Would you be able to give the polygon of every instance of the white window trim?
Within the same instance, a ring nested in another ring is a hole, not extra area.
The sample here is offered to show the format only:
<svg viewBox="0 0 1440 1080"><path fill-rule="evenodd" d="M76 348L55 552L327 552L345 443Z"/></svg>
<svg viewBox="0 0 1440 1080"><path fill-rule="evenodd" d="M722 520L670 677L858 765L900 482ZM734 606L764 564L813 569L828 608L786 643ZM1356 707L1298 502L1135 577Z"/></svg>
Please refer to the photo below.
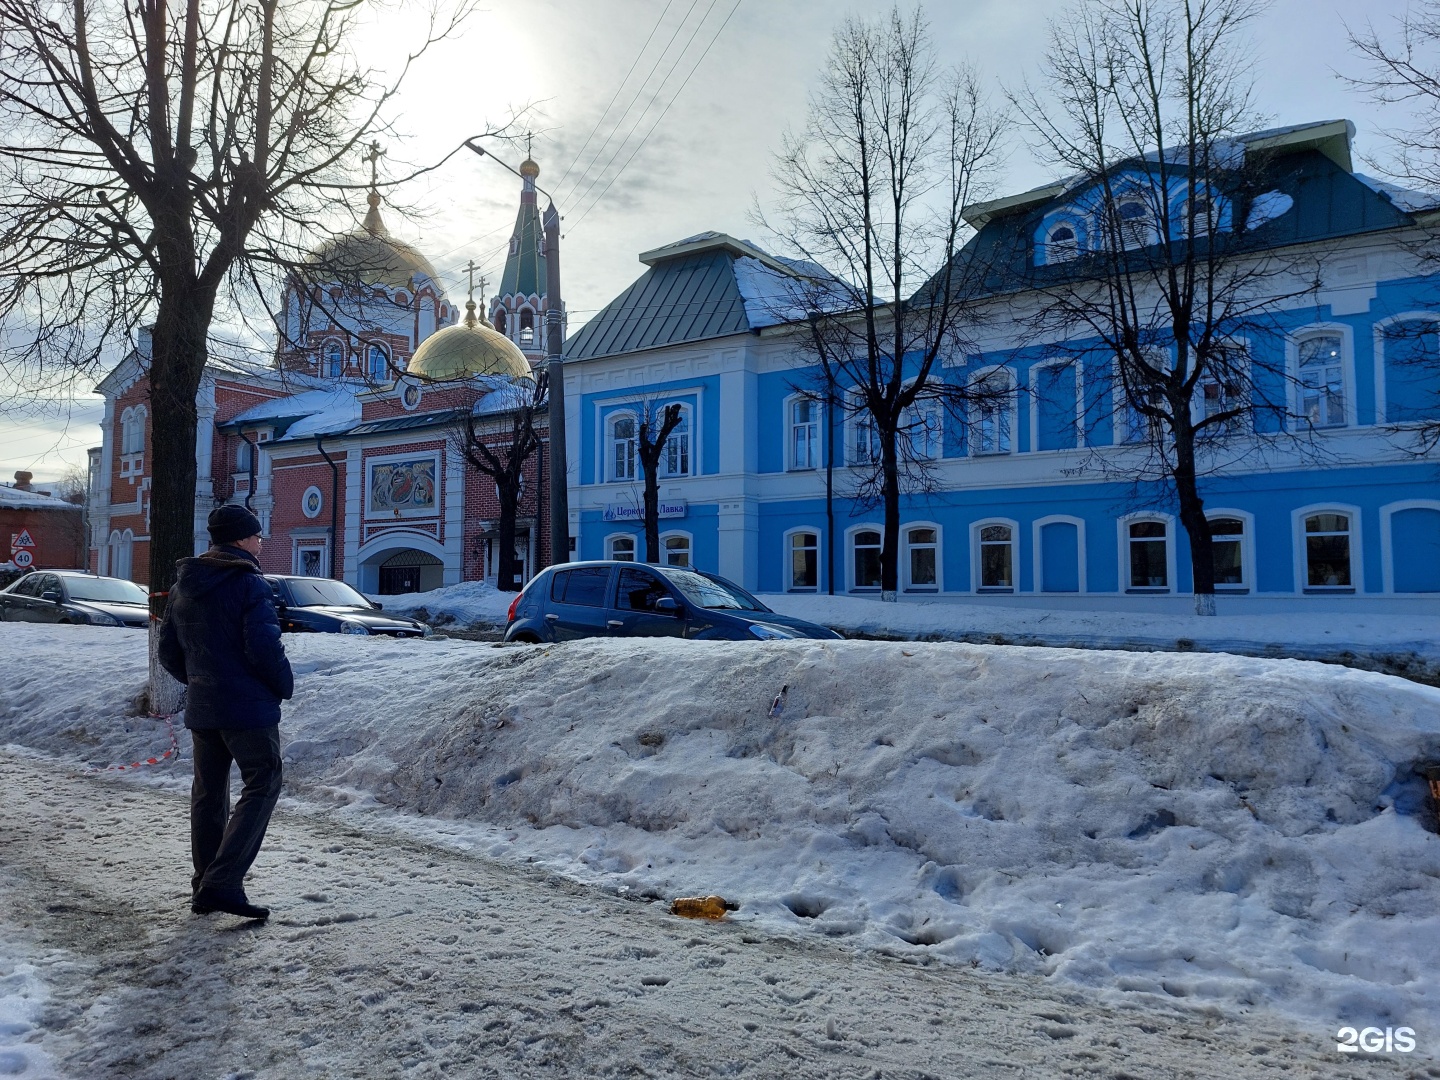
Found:
<svg viewBox="0 0 1440 1080"><path fill-rule="evenodd" d="M1119 545L1119 590L1120 594L1149 595L1178 595L1176 551L1177 547L1176 520L1173 515L1150 511L1143 511L1124 515L1117 519L1117 530ZM1130 585L1130 525L1147 521L1163 523L1166 527L1166 563L1167 583L1166 587L1134 586Z"/></svg>
<svg viewBox="0 0 1440 1080"><path fill-rule="evenodd" d="M824 409L821 402L809 395L801 393L794 393L785 397L782 402L782 424L784 443L784 452L785 472L811 472L823 467L824 458L823 441L826 426ZM815 465L811 467L797 464L794 459L794 443L793 434L795 426L791 418L792 405L801 401L810 401L816 409L814 449L815 453Z"/></svg>
<svg viewBox="0 0 1440 1080"><path fill-rule="evenodd" d="M321 376L325 378L343 378L346 364L346 351L345 344L340 338L328 337L321 342L320 355ZM329 353L332 346L340 348L340 358L339 371L334 375L330 375L330 362Z"/></svg>
<svg viewBox="0 0 1440 1080"><path fill-rule="evenodd" d="M868 418L872 433L878 438L878 430L873 416L865 405L863 394L850 393L848 397L847 415L844 426L845 439L844 458L846 467L857 468L875 468L881 460L877 457L866 460L861 460L857 451L858 433L863 421Z"/></svg>
<svg viewBox="0 0 1440 1080"><path fill-rule="evenodd" d="M1250 338L1244 335L1225 339L1225 343L1241 348L1244 355L1244 376L1241 387L1242 393L1248 388L1254 394L1253 357ZM1196 390L1191 399L1191 416L1194 423L1204 419L1204 408L1203 387L1209 383L1222 384L1222 380L1210 371L1205 377L1197 381ZM1235 417L1234 423L1245 426L1246 416ZM1211 438L1217 437L1217 433L1212 428L1206 430L1206 435ZM1253 418L1249 425L1249 432L1241 431L1234 434L1254 433Z"/></svg>
<svg viewBox="0 0 1440 1080"><path fill-rule="evenodd" d="M1358 427L1355 356L1353 330L1348 324L1329 322L1317 322L1305 326L1286 336L1286 372L1290 390L1288 402L1291 411L1286 429L1293 425L1295 433L1309 431L1303 424L1303 392L1300 380L1300 347L1302 342L1314 336L1334 334L1340 336L1342 343L1341 369L1345 385L1345 423L1343 427L1316 427L1315 432L1341 431Z"/></svg>
<svg viewBox="0 0 1440 1080"><path fill-rule="evenodd" d="M1375 395L1375 422L1379 425L1391 424L1387 418L1388 404L1386 392L1386 376L1388 361L1385 351L1386 332L1390 326L1397 323L1422 321L1436 324L1435 329L1440 333L1440 315L1432 311L1407 311L1377 321L1373 326L1374 385ZM1415 425L1421 421L1409 421ZM1387 585L1385 592L1391 591Z"/></svg>
<svg viewBox="0 0 1440 1080"><path fill-rule="evenodd" d="M1017 452L1019 428L1018 406L1019 392L1018 379L1015 370L1006 364L996 364L973 372L967 382L967 386L973 386L999 373L1009 382L1009 449L982 452L977 450L977 432L981 403L972 401L967 408L966 456L971 458L982 457L986 458L1014 456Z"/></svg>
<svg viewBox="0 0 1440 1080"><path fill-rule="evenodd" d="M1032 523L1032 552L1033 592L1037 594L1060 596L1072 594L1057 592L1043 592L1043 566L1042 527L1052 524L1074 524L1077 529L1078 591L1076 596L1088 593L1086 528L1084 519L1071 515L1055 514L1035 519Z"/></svg>
<svg viewBox="0 0 1440 1080"><path fill-rule="evenodd" d="M1081 252L1080 243L1085 231L1079 222L1070 218L1064 217L1052 222L1045 230L1045 238L1043 246L1043 265L1055 265L1076 260ZM1060 228L1070 228L1073 237L1071 241L1055 241L1051 238Z"/></svg>
<svg viewBox="0 0 1440 1080"><path fill-rule="evenodd" d="M617 540L628 540L632 546L633 561L643 564L642 553L643 537L631 532L616 532L605 535L603 548L606 560L615 560L614 545Z"/></svg>
<svg viewBox="0 0 1440 1080"><path fill-rule="evenodd" d="M934 439L935 443L935 452L933 456L920 458L916 457L917 461L941 461L944 457L944 443L945 429L944 408L942 402L936 398L922 397L906 409L901 416L901 427L906 426L910 416L914 411L921 408L933 410L935 421ZM913 384L915 380L910 380L906 388Z"/></svg>
<svg viewBox="0 0 1440 1080"><path fill-rule="evenodd" d="M823 530L812 526L797 526L785 531L782 536L782 592L804 594L816 594L824 591L826 586L824 561L821 557L824 547ZM816 585L812 587L795 587L791 579L791 537L801 533L812 534L816 539Z"/></svg>
<svg viewBox="0 0 1440 1080"><path fill-rule="evenodd" d="M1052 357L1032 364L1030 370L1029 443L1030 453L1047 453L1056 454L1071 453L1085 445L1084 432L1084 398L1081 380L1080 359L1068 357ZM1039 446L1040 426L1039 370L1045 368L1056 368L1070 366L1074 368L1076 396L1074 421L1075 427L1076 447L1072 449L1041 450Z"/></svg>
<svg viewBox="0 0 1440 1080"><path fill-rule="evenodd" d="M604 417L602 428L602 483L615 484L633 484L642 481L643 466L640 461L638 430L641 421L638 410L631 408L621 408L613 411ZM631 418L635 425L634 443L635 447L634 466L634 476L621 478L616 475L616 464L614 427L617 421L627 417Z"/></svg>
<svg viewBox="0 0 1440 1080"><path fill-rule="evenodd" d="M687 569L695 569L695 548L693 534L684 530L670 530L659 534L658 541L659 546L658 555L660 560L656 565L672 565L665 561L666 555L666 540L679 537L686 541L688 557ZM639 546L637 542L637 562L643 562L639 556Z"/></svg>
<svg viewBox="0 0 1440 1080"><path fill-rule="evenodd" d="M999 517L989 517L972 522L970 526L971 572L971 593L978 595L1015 595L1020 593L1019 534L1018 520ZM997 525L1008 526L1011 530L1011 569L1013 584L1009 587L982 587L981 532L983 528Z"/></svg>
<svg viewBox="0 0 1440 1080"><path fill-rule="evenodd" d="M1121 358L1117 355L1111 357L1111 389L1112 445L1117 448L1143 448L1151 445L1145 440L1129 440L1129 425L1130 403L1119 369ZM1175 362L1173 351L1168 347L1155 347L1149 351L1155 361L1163 360L1167 368L1172 370Z"/></svg>
<svg viewBox="0 0 1440 1080"><path fill-rule="evenodd" d="M321 576L328 576L330 540L326 537L297 537L292 540L292 573L298 576L303 574L300 554L303 549L319 549L321 553L320 561L322 572Z"/></svg>
<svg viewBox="0 0 1440 1080"><path fill-rule="evenodd" d="M856 535L862 531L873 531L881 536L881 549L883 553L884 531L883 524L878 522L865 522L848 527L845 532L844 548L845 572L844 578L847 593L858 593L867 595L880 593L882 585L858 587L855 582L854 548Z"/></svg>
<svg viewBox="0 0 1440 1080"><path fill-rule="evenodd" d="M374 381L381 381L389 376L392 357L392 351L385 343L377 341L366 341L365 347L364 378ZM379 351L383 359L380 373L376 375L373 368L373 353L375 349Z"/></svg>
<svg viewBox="0 0 1440 1080"><path fill-rule="evenodd" d="M942 526L937 522L924 520L902 522L900 529L900 562L899 587L902 592L923 595L933 595L945 592L944 577L944 534ZM910 581L911 547L909 539L910 530L919 528L926 528L934 530L936 538L934 546L935 554L936 585L915 587Z"/></svg>
<svg viewBox="0 0 1440 1080"><path fill-rule="evenodd" d="M1203 512L1208 523L1212 519L1231 518L1243 521L1244 533L1241 544L1242 572L1242 583L1238 586L1216 584L1216 594L1234 594L1253 593L1256 587L1254 579L1255 559L1255 521L1253 513L1233 508L1207 506Z"/></svg>
<svg viewBox="0 0 1440 1080"><path fill-rule="evenodd" d="M1362 521L1360 508L1356 505L1333 502L1320 502L1292 510L1292 561L1295 595L1355 594L1359 595L1365 592L1363 577ZM1338 513L1348 515L1351 523L1350 534L1350 568L1351 586L1308 586L1308 571L1305 538L1305 518L1320 513Z"/></svg>
<svg viewBox="0 0 1440 1080"><path fill-rule="evenodd" d="M1412 499L1394 502L1382 506L1379 511L1382 572L1382 588L1384 593L1405 596L1415 596L1432 598L1437 594L1431 593L1395 593L1394 582L1394 555L1392 531L1393 527L1392 518L1395 513L1413 509L1426 509L1440 511L1440 500L1426 499ZM1354 544L1352 538L1352 564L1354 560ZM1352 568L1352 581L1355 576Z"/></svg>

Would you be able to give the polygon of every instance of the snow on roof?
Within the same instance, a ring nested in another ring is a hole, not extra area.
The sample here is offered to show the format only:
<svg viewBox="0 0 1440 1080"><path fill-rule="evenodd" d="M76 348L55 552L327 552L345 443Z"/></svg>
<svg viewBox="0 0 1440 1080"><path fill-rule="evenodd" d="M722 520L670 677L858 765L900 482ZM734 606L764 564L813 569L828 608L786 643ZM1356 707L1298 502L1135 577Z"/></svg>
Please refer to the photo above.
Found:
<svg viewBox="0 0 1440 1080"><path fill-rule="evenodd" d="M1356 179L1387 199L1397 208L1406 212L1417 212L1440 207L1440 193L1428 192L1407 188L1357 172L1353 174Z"/></svg>
<svg viewBox="0 0 1440 1080"><path fill-rule="evenodd" d="M361 420L360 401L351 387L332 387L327 389L313 390L269 400L252 407L228 421L226 426L242 427L286 420L296 420L283 433L286 439L335 433L352 427Z"/></svg>
<svg viewBox="0 0 1440 1080"><path fill-rule="evenodd" d="M784 274L754 258L745 257L734 260L733 271L750 326L755 329L804 320L810 310L841 310L855 302L845 284L818 264L805 260L774 257L794 273Z"/></svg>
<svg viewBox="0 0 1440 1080"><path fill-rule="evenodd" d="M41 492L27 491L8 485L0 484L0 506L13 509L60 509L77 510L81 508L77 505Z"/></svg>

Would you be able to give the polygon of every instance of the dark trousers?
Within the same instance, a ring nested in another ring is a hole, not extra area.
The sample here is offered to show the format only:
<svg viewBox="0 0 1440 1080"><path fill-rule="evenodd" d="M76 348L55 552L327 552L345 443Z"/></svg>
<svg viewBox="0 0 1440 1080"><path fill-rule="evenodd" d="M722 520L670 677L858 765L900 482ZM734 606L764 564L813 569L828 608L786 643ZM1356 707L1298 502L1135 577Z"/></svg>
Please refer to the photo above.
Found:
<svg viewBox="0 0 1440 1080"><path fill-rule="evenodd" d="M191 828L192 858L195 870L192 888L242 889L243 878L257 856L281 789L282 767L278 726L256 729L192 729L194 772L191 800ZM241 795L232 812L229 803L229 784L232 761L239 766L242 780Z"/></svg>

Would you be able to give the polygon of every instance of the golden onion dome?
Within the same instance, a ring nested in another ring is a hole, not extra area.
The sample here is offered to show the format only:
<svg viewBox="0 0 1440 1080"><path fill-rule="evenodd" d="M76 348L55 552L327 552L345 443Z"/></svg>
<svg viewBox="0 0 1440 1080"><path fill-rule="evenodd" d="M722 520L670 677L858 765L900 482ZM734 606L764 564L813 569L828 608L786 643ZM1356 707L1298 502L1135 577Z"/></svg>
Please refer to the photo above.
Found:
<svg viewBox="0 0 1440 1080"><path fill-rule="evenodd" d="M407 369L408 373L430 381L448 381L487 375L500 375L533 380L530 364L518 346L476 314L476 305L473 299L466 303L466 314L462 322L438 331L426 339L411 357Z"/></svg>
<svg viewBox="0 0 1440 1080"><path fill-rule="evenodd" d="M433 284L439 281L438 275L426 258L409 245L390 236L379 211L380 196L373 191L369 196L369 210L360 229L327 241L312 255L310 275L317 280L347 285L383 286L391 290L409 290L415 287L413 279L423 275Z"/></svg>
<svg viewBox="0 0 1440 1080"><path fill-rule="evenodd" d="M534 160L527 157L519 166L519 171L522 177L527 177L532 179L539 176L540 168Z"/></svg>

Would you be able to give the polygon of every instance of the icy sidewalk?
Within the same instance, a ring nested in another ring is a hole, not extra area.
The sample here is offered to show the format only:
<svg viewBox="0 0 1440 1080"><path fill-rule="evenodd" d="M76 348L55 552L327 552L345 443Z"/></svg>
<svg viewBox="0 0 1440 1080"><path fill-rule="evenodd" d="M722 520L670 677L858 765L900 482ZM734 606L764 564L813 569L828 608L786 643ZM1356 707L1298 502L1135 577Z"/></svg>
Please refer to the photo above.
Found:
<svg viewBox="0 0 1440 1080"><path fill-rule="evenodd" d="M848 950L808 935L779 936L742 922L693 923L535 871L415 842L383 828L383 815L304 812L282 805L249 885L253 895L276 908L269 925L189 915L184 796L125 780L78 776L55 765L0 753L7 797L0 835L6 870L0 877L0 935L49 955L43 1048L69 1077L270 1077L556 1078L623 1076L836 1078L937 1076L1005 1080L1085 1074L1155 1078L1359 1080L1386 1066L1389 1076L1423 1077L1417 1062L1351 1061L1333 1051L1334 1034L1319 1022L1302 1029L1261 1017L1230 1018L1163 1002L1114 1008L1064 984L943 967L924 967Z"/></svg>

